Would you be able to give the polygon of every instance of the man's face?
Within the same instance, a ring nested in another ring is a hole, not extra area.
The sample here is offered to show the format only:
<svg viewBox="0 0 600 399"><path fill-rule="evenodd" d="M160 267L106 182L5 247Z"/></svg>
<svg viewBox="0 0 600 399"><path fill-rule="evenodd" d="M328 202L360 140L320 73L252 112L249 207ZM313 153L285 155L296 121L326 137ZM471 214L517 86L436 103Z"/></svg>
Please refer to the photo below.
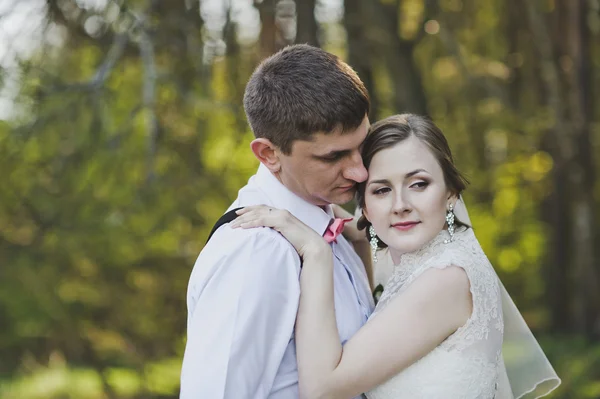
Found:
<svg viewBox="0 0 600 399"><path fill-rule="evenodd" d="M338 130L328 134L320 133L313 134L313 141L297 141L293 143L290 155L279 154L281 166L280 170L276 175L281 182L290 190L312 204L322 206L329 204L342 204L351 201L356 191L356 184L365 181L368 176L360 152L361 145L366 137L369 125L366 115L361 125L353 131L342 134Z"/></svg>

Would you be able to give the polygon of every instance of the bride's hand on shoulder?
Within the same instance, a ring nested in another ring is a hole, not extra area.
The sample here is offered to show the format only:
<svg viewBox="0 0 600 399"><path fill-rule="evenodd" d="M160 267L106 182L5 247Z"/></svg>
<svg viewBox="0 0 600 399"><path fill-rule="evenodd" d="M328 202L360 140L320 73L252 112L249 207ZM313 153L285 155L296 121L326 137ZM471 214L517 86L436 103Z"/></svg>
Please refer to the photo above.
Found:
<svg viewBox="0 0 600 399"><path fill-rule="evenodd" d="M237 211L238 216L234 221L230 223L230 228L239 228L270 227L282 234L294 247L302 259L309 256L321 256L331 252L331 248L324 239L313 230L290 213L289 211L275 208L264 205L255 205L246 207Z"/></svg>
<svg viewBox="0 0 600 399"><path fill-rule="evenodd" d="M340 218L345 219L352 218L352 220L346 223L342 234L348 241L352 242L363 241L361 240L367 241L366 234L364 230L359 230L357 224L358 218L351 214L342 207L334 204L332 207L333 212L336 218Z"/></svg>

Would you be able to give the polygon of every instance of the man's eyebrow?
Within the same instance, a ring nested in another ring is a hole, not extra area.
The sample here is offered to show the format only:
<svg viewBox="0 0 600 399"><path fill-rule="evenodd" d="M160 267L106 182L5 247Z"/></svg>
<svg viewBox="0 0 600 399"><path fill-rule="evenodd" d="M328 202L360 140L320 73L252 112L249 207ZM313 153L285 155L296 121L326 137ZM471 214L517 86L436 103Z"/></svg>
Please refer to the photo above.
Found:
<svg viewBox="0 0 600 399"><path fill-rule="evenodd" d="M333 150L329 152L321 155L317 155L317 157L324 158L342 156L348 155L352 152L349 150Z"/></svg>

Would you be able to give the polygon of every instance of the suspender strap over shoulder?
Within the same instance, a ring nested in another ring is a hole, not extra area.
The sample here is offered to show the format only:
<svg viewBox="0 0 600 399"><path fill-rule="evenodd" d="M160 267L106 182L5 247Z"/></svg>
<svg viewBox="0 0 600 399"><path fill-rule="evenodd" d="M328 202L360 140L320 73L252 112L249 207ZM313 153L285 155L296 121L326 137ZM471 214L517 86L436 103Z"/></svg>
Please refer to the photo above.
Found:
<svg viewBox="0 0 600 399"><path fill-rule="evenodd" d="M209 241L218 228L225 224L229 223L237 218L239 215L235 214L237 210L244 209L242 207L233 209L221 216L215 224L210 233L207 239L206 244ZM300 266L302 269L302 260L300 257ZM299 256L297 253L295 255Z"/></svg>
<svg viewBox="0 0 600 399"><path fill-rule="evenodd" d="M210 233L206 242L208 243L208 242L213 235L217 230L217 229L223 225L231 222L236 219L238 215L235 212L243 208L240 208L242 207L233 209L221 216L215 224Z"/></svg>

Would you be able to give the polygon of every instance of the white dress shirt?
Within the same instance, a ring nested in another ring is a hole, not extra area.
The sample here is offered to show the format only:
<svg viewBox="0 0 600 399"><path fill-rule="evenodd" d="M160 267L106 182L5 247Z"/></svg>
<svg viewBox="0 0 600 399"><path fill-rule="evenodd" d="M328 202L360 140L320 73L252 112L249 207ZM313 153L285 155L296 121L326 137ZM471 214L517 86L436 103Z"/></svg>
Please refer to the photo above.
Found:
<svg viewBox="0 0 600 399"><path fill-rule="evenodd" d="M301 266L299 256L290 243L277 232L269 228L233 229L226 225L217 230L196 261L189 281L187 297L188 315L187 341L181 375L180 399L298 399L298 377L294 336L294 328L300 293L299 276ZM337 324L342 344L346 342L366 321L373 309L373 301L364 266L349 243L340 235L332 246L334 257L334 296ZM262 164L257 172L239 192L238 197L229 209L260 204L286 209L320 234L324 233L333 215L330 207L322 208L308 203L290 191L275 178Z"/></svg>

